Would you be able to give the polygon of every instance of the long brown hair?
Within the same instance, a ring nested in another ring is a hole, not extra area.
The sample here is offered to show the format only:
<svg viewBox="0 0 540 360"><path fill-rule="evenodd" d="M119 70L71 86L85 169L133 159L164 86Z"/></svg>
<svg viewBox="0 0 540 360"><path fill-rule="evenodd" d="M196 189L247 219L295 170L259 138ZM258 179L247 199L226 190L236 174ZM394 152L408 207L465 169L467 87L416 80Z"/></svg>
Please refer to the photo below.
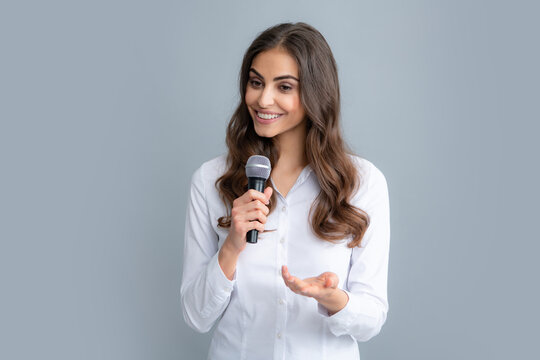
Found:
<svg viewBox="0 0 540 360"><path fill-rule="evenodd" d="M215 183L220 195L228 210L227 215L218 218L218 227L230 227L231 223L230 211L233 201L247 191L247 179L245 175L245 165L249 157L256 154L268 157L273 165L280 156L272 138L259 137L255 132L253 122L246 105L245 98L249 70L256 55L264 51L276 48L284 48L296 61L299 69L300 83L300 100L306 112L307 122L306 154L308 161L318 180L321 190L311 207L309 215L312 229L319 238L329 241L336 241L351 235L353 239L347 244L351 248L360 245L361 240L369 225L369 216L362 210L349 203L360 182L359 175L350 157L352 153L343 141L339 122L340 114L340 95L337 68L331 49L320 32L304 22L278 24L260 33L247 50L244 56L240 72L240 102L229 122L226 135L226 143L228 147L227 170ZM269 207L271 212L275 207L276 201L274 190Z"/></svg>

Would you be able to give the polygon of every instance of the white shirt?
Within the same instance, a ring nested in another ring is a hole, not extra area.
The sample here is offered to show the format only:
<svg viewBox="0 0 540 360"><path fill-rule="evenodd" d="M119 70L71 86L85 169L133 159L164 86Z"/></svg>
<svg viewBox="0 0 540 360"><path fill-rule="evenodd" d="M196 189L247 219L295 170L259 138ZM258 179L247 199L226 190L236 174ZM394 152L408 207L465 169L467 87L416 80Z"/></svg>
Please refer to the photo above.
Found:
<svg viewBox="0 0 540 360"><path fill-rule="evenodd" d="M361 175L362 183L350 202L370 215L370 224L362 241L362 247L348 248L349 237L336 244L317 238L312 231L308 219L309 208L320 190L316 176L309 165L304 168L285 198L276 191L277 206L268 217L265 230L278 229L272 232L259 233L257 244L248 244L238 259L235 275L232 282L225 276L218 262L218 252L229 231L217 226L217 219L226 214L226 209L214 184L216 180L225 170L227 158L223 155L204 163L192 176L190 197L186 217L183 272L181 288L181 300L184 318L188 325L198 332L207 332L218 321L208 354L208 359L311 359L359 359L357 341L366 341L378 334L386 318L388 309L387 284L390 231L389 204L387 184L383 173L367 160L356 156L350 156ZM302 279L330 271L339 275L339 287L348 293L349 300L346 306L332 316L315 299L293 293L284 283L280 271L282 265L287 265L291 274Z"/></svg>

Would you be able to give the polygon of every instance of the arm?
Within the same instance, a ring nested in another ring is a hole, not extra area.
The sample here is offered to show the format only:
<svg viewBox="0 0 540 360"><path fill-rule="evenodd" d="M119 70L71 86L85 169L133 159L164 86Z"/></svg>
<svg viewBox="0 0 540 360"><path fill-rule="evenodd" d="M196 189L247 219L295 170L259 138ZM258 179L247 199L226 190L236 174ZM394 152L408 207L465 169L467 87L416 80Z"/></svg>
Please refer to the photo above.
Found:
<svg viewBox="0 0 540 360"><path fill-rule="evenodd" d="M191 182L191 190L186 214L184 248L183 272L181 288L181 302L184 319L189 326L199 332L207 332L221 315L228 305L236 280L230 280L226 277L218 263L218 237L211 225L206 198L204 185L203 168L201 167L193 175Z"/></svg>
<svg viewBox="0 0 540 360"><path fill-rule="evenodd" d="M273 188L267 187L263 193L253 190L249 190L240 197L234 200L231 212L231 227L228 235L221 248L218 250L218 237L212 226L207 204L204 183L203 166L194 173L192 178L190 198L186 216L183 274L181 289L181 300L184 319L190 327L199 332L207 332L226 309L229 303L232 292L235 286L236 265L239 255L246 245L246 232L252 229L263 231L269 209L263 204L268 203Z"/></svg>
<svg viewBox="0 0 540 360"><path fill-rule="evenodd" d="M368 200L363 209L370 215L370 224L362 240L361 247L354 248L352 252L349 272L345 291L350 298L345 307L333 315L327 318L330 330L337 336L347 334L351 335L358 341L367 341L379 333L386 319L388 310L387 291L388 262L389 256L390 228L389 201L387 183L383 173L372 165L369 179L367 192ZM324 307L319 304L319 311L324 315L329 315Z"/></svg>
<svg viewBox="0 0 540 360"><path fill-rule="evenodd" d="M385 176L373 166L367 191L368 201L363 206L370 217L370 224L362 240L361 248L353 248L351 256L349 270L344 290L338 288L339 279L335 273L326 272L316 277L301 279L291 275L285 265L282 269L282 274L286 285L294 292L301 295L312 297L318 302L319 313L325 317L331 332L336 336L351 335L358 341L366 341L378 334L385 321L388 309L387 294L387 276L390 232L388 192Z"/></svg>

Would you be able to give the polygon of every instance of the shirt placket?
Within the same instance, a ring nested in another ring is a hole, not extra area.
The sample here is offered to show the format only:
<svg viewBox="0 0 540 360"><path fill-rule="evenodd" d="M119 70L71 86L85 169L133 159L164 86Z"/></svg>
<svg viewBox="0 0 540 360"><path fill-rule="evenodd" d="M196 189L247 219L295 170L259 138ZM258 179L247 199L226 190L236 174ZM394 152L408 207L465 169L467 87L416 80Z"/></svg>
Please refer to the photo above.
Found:
<svg viewBox="0 0 540 360"><path fill-rule="evenodd" d="M276 244L277 248L276 255L276 268L277 296L275 300L276 302L276 324L275 335L276 339L275 344L274 359L279 360L285 359L285 339L286 335L287 309L287 290L288 290L283 281L281 271L281 266L287 264L287 239L289 224L289 207L286 199L279 197L278 212L279 210L279 220L277 229L278 235Z"/></svg>

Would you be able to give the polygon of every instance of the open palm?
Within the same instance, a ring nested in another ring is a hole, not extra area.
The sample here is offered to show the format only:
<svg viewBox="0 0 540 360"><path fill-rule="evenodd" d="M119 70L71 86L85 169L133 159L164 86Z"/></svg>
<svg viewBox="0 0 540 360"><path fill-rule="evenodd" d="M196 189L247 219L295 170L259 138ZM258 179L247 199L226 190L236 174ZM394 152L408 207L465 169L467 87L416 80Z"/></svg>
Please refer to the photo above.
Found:
<svg viewBox="0 0 540 360"><path fill-rule="evenodd" d="M301 279L291 275L288 270L287 266L283 265L282 268L282 276L286 285L294 292L298 294L314 298L318 300L324 299L332 294L335 290L339 282L338 276L332 272L325 272L317 276L304 279Z"/></svg>

